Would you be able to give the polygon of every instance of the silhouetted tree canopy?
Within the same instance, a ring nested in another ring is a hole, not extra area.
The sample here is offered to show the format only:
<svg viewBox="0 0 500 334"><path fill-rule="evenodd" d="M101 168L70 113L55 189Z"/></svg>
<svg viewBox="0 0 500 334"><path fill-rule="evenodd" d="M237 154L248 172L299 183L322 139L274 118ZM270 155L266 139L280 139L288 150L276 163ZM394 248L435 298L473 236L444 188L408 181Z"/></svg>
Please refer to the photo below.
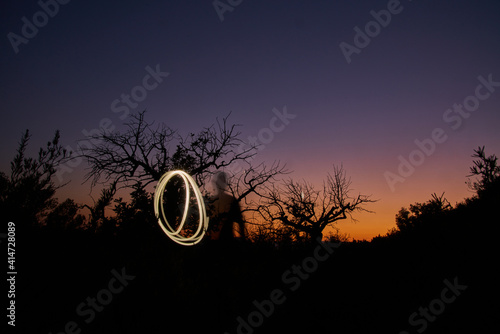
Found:
<svg viewBox="0 0 500 334"><path fill-rule="evenodd" d="M497 164L497 157L494 155L486 156L484 146L476 148L472 157L477 159L473 160L473 165L470 169L470 173L466 182L471 190L477 193L471 198L466 198L463 203L458 203L454 208L444 196L444 193L439 196L434 193L429 201L421 203L410 204L409 208L404 207L400 209L396 216L396 228L391 229L387 234L389 236L404 234L405 235L421 235L421 233L433 234L437 234L439 229L443 227L443 223L458 218L454 215L460 216L459 219L465 219L457 212L471 212L488 209L493 205L500 203L500 168ZM470 180L470 178L476 176L480 179Z"/></svg>
<svg viewBox="0 0 500 334"><path fill-rule="evenodd" d="M153 205L153 197L151 193L147 192L142 184L138 183L133 186L133 190L130 195L131 199L129 203L125 202L122 198L115 199L115 204L113 211L117 214L114 218L117 230L122 234L134 236L153 230L158 225L152 209Z"/></svg>
<svg viewBox="0 0 500 334"><path fill-rule="evenodd" d="M473 161L473 165L470 169L470 173L468 177L478 176L480 179L473 180L469 179L467 183L470 189L476 192L478 196L483 197L487 193L500 186L500 166L498 166L498 158L494 154L487 157L485 153L485 146L476 148L472 157L477 159Z"/></svg>
<svg viewBox="0 0 500 334"><path fill-rule="evenodd" d="M67 199L59 204L48 214L46 219L45 226L52 229L61 229L72 230L84 227L85 221L85 217L78 213L81 207L73 199Z"/></svg>
<svg viewBox="0 0 500 334"><path fill-rule="evenodd" d="M423 224L440 217L444 213L451 211L452 207L447 199L444 196L444 192L440 197L434 193L429 201L421 203L410 204L409 209L403 207L396 216L396 225L399 231L404 232L409 232Z"/></svg>
<svg viewBox="0 0 500 334"><path fill-rule="evenodd" d="M69 155L65 149L59 144L60 134L56 131L52 140L47 143L46 148L40 148L36 158L26 156L26 151L31 135L27 129L21 139L17 152L11 163L10 175L0 172L0 210L8 220L20 219L28 224L33 224L42 222L50 210L54 209L57 205L57 201L54 197L55 191L63 185L56 186L52 179L56 171L56 167L67 159Z"/></svg>
<svg viewBox="0 0 500 334"><path fill-rule="evenodd" d="M113 181L108 187L101 189L100 195L98 199L92 201L94 202L92 206L85 204L82 206L90 211L89 219L86 228L90 228L94 231L100 230L104 230L108 233L112 234L116 225L113 221L106 217L105 210L112 202L117 190L116 185L116 181Z"/></svg>

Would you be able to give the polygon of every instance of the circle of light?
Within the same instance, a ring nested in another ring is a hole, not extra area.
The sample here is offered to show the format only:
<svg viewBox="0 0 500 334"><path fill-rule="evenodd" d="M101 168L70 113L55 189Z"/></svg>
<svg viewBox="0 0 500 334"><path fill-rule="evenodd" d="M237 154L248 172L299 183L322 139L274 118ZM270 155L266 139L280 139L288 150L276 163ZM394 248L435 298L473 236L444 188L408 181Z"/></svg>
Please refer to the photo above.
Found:
<svg viewBox="0 0 500 334"><path fill-rule="evenodd" d="M200 190L193 178L186 172L179 170L166 172L158 182L154 196L154 208L155 216L158 220L159 225L167 236L177 243L185 246L194 245L200 242L203 238L208 227L208 219L203 198ZM167 183L172 177L177 175L181 176L184 182L186 191L185 194L185 203L183 217L181 222L177 229L171 226L166 218L163 203L163 197ZM185 237L180 234L187 219L190 199L190 188L192 188L196 197L199 214L198 226L196 231L191 237Z"/></svg>

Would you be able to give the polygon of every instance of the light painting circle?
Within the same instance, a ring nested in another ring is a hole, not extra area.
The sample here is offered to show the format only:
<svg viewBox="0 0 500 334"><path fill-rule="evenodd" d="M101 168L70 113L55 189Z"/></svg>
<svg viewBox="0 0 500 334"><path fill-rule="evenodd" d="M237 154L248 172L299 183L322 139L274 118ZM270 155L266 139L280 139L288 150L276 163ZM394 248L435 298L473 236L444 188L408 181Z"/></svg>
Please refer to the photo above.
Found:
<svg viewBox="0 0 500 334"><path fill-rule="evenodd" d="M208 227L208 219L203 198L198 186L192 177L186 172L179 170L166 172L158 182L154 196L154 212L160 226L167 236L178 244L186 246L194 245L200 242L203 238ZM183 179L185 186L185 202L183 216L180 224L176 229L169 223L165 215L165 209L163 205L163 197L168 181L175 176L179 176ZM188 237L181 235L181 232L187 220L191 195L190 189L192 188L196 198L199 214L198 225L194 234Z"/></svg>

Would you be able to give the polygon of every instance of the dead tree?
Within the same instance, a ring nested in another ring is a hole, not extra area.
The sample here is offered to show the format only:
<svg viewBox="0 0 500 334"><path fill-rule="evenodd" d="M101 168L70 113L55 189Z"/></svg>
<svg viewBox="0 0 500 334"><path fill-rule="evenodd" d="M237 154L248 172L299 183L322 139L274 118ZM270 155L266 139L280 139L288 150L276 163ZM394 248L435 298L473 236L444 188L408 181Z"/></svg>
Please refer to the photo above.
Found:
<svg viewBox="0 0 500 334"><path fill-rule="evenodd" d="M97 184L112 185L113 193L121 188L140 184L144 187L159 180L164 173L170 170L181 169L192 175L201 189L208 195L205 186L209 178L218 171L233 170L238 166L239 173L230 173L231 191L245 212L248 208L251 198L259 196L259 192L272 183L277 176L286 172L284 167L278 161L268 167L264 164L254 166L250 163L257 152L255 144L246 143L241 138L236 125L228 125L228 116L195 134L191 133L182 137L178 132L163 124L147 123L144 112L133 115L124 132L100 133L91 137L81 154L89 162L89 170L85 181L91 180L92 187ZM172 207L176 207L182 203L178 190L184 186L180 179L175 178L169 185L168 196L164 199ZM88 207L91 211L91 220L104 221L102 204L109 205L109 201L98 201L98 210ZM210 212L211 196L206 196L208 212ZM173 215L176 217L176 210L169 212Z"/></svg>
<svg viewBox="0 0 500 334"><path fill-rule="evenodd" d="M271 166L268 166L264 163L254 166L247 162L246 168L231 177L229 181L229 190L235 199L244 207L242 212L255 210L256 204L265 192L265 190L275 183L281 176L289 173L285 165L282 165L279 161L275 161Z"/></svg>
<svg viewBox="0 0 500 334"><path fill-rule="evenodd" d="M347 178L343 167L334 167L333 174L328 174L321 190L316 190L313 185L306 182L296 182L290 179L284 182L281 187L273 187L269 189L267 194L263 195L261 203L257 210L262 219L272 224L276 223L290 227L312 239L322 237L323 230L328 226L332 226L338 221L350 217L354 220L352 213L356 211L364 211L371 212L363 207L364 204L374 202L369 196L359 194L354 197L350 196L351 181Z"/></svg>
<svg viewBox="0 0 500 334"><path fill-rule="evenodd" d="M145 186L160 179L166 171L174 169L182 169L192 175L200 186L204 184L206 180L214 171L228 166L233 162L251 158L256 152L255 147L244 144L237 129L237 125L228 125L226 117L196 134L192 133L183 138L178 132L163 124L148 123L145 119L145 111L132 116L131 121L126 124L127 129L124 133L117 132L107 133L103 132L90 138L93 145L82 149L82 155L88 162L90 168L85 181L92 179L92 185L99 183L107 184L116 182L121 187L127 187L140 182ZM242 147L246 149L236 150Z"/></svg>

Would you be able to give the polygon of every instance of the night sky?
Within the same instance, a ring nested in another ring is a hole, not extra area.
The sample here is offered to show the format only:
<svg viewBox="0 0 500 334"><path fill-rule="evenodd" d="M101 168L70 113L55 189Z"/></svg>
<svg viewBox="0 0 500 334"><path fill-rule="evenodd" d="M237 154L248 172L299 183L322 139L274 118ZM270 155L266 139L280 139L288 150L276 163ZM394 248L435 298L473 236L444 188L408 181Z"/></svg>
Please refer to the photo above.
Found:
<svg viewBox="0 0 500 334"><path fill-rule="evenodd" d="M215 1L61 1L56 9L54 2L18 1L8 0L1 3L1 99L2 113L0 149L1 159L0 170L7 172L21 136L27 128L33 133L29 151L34 153L50 139L56 129L60 129L62 143L75 151L77 141L101 125L122 129L128 113L146 109L148 121L164 122L181 133L197 132L232 112L228 121L241 124L242 138L256 136L266 142L256 161L282 161L293 171L292 178L320 185L334 164L343 165L352 180L353 195L362 192L379 201L365 207L376 212L355 215L359 222L341 221L341 231L357 239L370 238L394 226L394 216L401 207L430 199L432 193L444 194L452 204L472 195L465 184L474 148L485 145L487 154L500 154L500 1L439 1L419 0L387 1L225 0ZM86 165L82 163L63 175L63 182L72 181L57 194L60 200L69 197L82 203L89 201L90 184L82 184ZM283 115L281 122L273 121L277 114ZM50 15L40 13L45 6Z"/></svg>

